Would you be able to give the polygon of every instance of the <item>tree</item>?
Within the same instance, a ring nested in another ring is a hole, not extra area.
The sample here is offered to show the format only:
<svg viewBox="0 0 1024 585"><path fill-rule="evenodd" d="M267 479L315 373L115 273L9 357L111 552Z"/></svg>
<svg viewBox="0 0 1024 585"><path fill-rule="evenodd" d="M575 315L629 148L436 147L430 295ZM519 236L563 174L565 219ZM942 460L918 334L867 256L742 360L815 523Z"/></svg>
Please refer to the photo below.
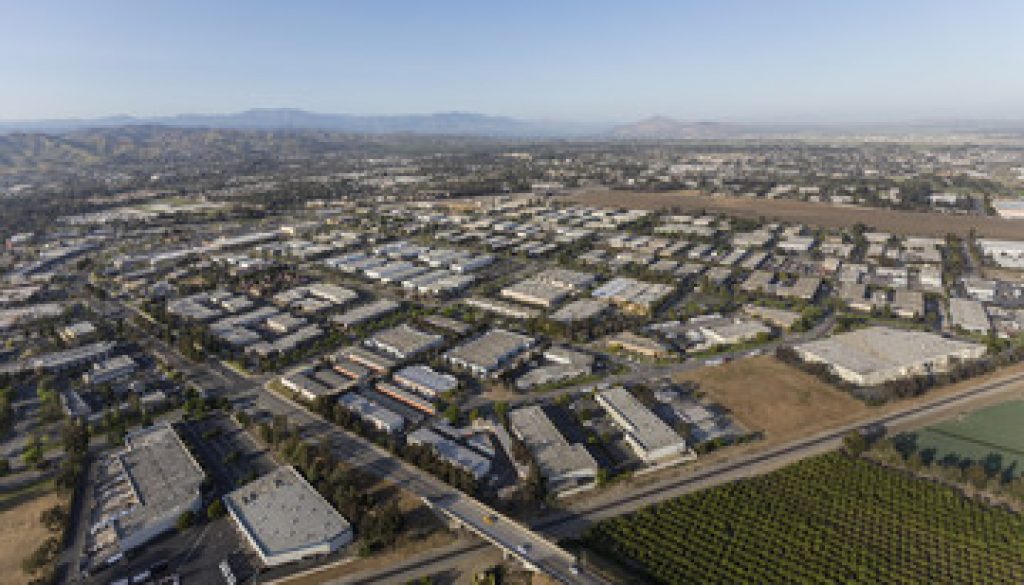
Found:
<svg viewBox="0 0 1024 585"><path fill-rule="evenodd" d="M503 424L507 424L507 418L509 410L509 406L507 402L501 401L494 403L494 411L499 420Z"/></svg>
<svg viewBox="0 0 1024 585"><path fill-rule="evenodd" d="M51 532L60 532L65 526L69 518L67 510L61 505L57 504L52 507L42 511L40 514L40 523Z"/></svg>
<svg viewBox="0 0 1024 585"><path fill-rule="evenodd" d="M221 499L217 499L210 504L207 508L206 514L208 519L213 520L222 517L226 513L226 509Z"/></svg>
<svg viewBox="0 0 1024 585"><path fill-rule="evenodd" d="M854 457L859 457L868 447L866 439L864 437L859 431L855 430L844 436L843 441L844 448L848 454Z"/></svg>
<svg viewBox="0 0 1024 585"><path fill-rule="evenodd" d="M453 426L457 424L461 415L461 412L457 405L452 404L447 407L444 412L444 415L448 422Z"/></svg>
<svg viewBox="0 0 1024 585"><path fill-rule="evenodd" d="M195 513L190 510L186 510L179 515L176 522L176 526L179 531L183 532L192 527L195 523Z"/></svg>
<svg viewBox="0 0 1024 585"><path fill-rule="evenodd" d="M39 436L34 436L26 447L22 455L23 462L30 467L37 468L41 468L45 462L42 440Z"/></svg>

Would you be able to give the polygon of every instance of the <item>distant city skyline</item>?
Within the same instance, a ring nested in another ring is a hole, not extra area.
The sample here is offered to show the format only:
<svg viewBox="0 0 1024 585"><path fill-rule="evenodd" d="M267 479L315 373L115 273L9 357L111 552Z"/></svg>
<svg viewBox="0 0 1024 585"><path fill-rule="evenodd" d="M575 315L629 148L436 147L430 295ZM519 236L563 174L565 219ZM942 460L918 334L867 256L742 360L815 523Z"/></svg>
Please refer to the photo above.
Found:
<svg viewBox="0 0 1024 585"><path fill-rule="evenodd" d="M1013 0L816 2L812 1L630 2L589 1L492 3L457 1L301 2L137 2L102 0L91 2L0 3L0 80L0 120L16 120L114 116L161 116L188 113L230 113L256 108L295 108L324 113L388 115L462 111L525 119L624 124L659 114L679 119L772 123L878 123L936 119L1024 119L1024 36L1019 34L1024 4Z"/></svg>

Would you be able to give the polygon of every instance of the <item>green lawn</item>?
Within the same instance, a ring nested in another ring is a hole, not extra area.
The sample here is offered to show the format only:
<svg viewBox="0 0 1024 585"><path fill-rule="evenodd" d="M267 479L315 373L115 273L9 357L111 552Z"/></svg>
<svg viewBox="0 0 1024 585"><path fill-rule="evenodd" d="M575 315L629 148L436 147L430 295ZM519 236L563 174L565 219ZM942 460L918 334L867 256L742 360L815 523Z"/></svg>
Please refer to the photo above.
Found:
<svg viewBox="0 0 1024 585"><path fill-rule="evenodd" d="M1014 400L975 411L959 419L947 421L907 435L914 439L917 449L922 452L934 449L934 461L940 461L949 456L962 460L982 461L993 455L1001 459L1001 469L1012 468L1018 476L1024 468L1024 400Z"/></svg>

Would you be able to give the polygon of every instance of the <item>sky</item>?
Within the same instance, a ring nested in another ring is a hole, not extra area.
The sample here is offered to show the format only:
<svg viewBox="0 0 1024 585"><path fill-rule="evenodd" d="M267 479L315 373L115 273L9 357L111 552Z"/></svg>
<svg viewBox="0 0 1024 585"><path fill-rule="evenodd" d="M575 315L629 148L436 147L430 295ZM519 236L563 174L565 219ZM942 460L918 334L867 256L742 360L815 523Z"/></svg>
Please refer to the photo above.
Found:
<svg viewBox="0 0 1024 585"><path fill-rule="evenodd" d="M287 107L327 113L394 114L456 111L579 122L627 122L658 114L682 119L759 122L878 122L935 119L1024 119L1024 3L1020 0L877 0L534 1L369 0L365 1L157 0L0 0L0 120L235 112L258 107Z"/></svg>

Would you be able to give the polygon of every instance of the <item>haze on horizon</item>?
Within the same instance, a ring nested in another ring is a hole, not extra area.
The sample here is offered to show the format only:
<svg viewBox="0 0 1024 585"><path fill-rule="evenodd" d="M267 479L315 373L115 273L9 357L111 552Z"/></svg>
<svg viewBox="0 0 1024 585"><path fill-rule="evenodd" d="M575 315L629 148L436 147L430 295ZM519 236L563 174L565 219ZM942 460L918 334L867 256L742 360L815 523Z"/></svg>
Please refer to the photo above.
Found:
<svg viewBox="0 0 1024 585"><path fill-rule="evenodd" d="M684 119L760 122L891 122L927 119L1024 119L1024 34L1024 3L1012 0L816 2L812 1L630 2L589 1L492 3L461 1L287 2L137 2L106 0L79 3L67 0L0 4L0 80L0 120L234 112L256 107L284 107L331 113L396 114L454 111L584 122L626 122L658 114Z"/></svg>

